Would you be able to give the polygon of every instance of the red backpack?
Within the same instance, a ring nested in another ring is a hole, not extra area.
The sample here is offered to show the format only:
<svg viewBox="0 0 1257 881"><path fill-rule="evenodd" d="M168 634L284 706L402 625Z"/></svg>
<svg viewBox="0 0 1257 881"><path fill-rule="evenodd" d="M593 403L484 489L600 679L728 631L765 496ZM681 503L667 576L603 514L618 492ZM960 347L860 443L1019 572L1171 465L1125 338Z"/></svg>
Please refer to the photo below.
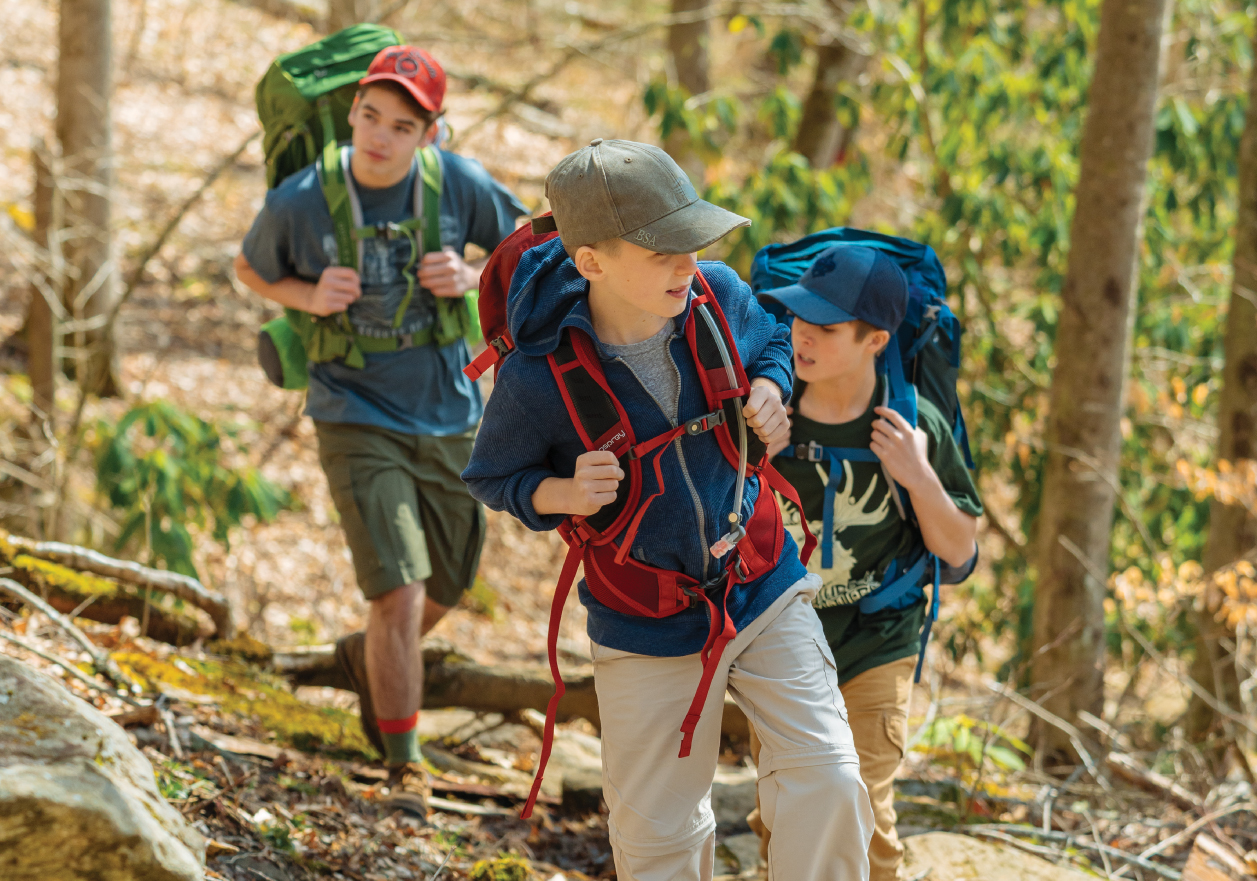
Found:
<svg viewBox="0 0 1257 881"><path fill-rule="evenodd" d="M501 242L494 251L481 274L478 305L480 323L487 348L462 371L473 381L478 380L490 367L494 367L515 347L507 326L506 304L513 273L524 252L557 236L557 229L548 213L532 220L530 225L522 226Z"/></svg>
<svg viewBox="0 0 1257 881"><path fill-rule="evenodd" d="M547 360L572 422L587 450L611 450L625 474L614 501L588 517L569 516L558 529L569 548L552 602L548 636L548 658L556 689L548 705L542 748L532 790L520 817L530 817L551 751L557 707L565 691L557 660L557 640L562 612L579 565L583 564L586 584L597 600L620 613L661 619L705 604L712 624L701 654L703 667L696 693L681 727L680 758L689 755L693 735L725 645L737 635L726 608L728 584L751 582L773 569L780 555L785 538L780 509L770 490L777 491L800 507L796 491L769 463L763 443L749 431L744 451L729 426L736 425L743 431L741 409L750 387L724 314L701 271L695 278L702 292L694 298L684 330L710 412L694 417L655 437L639 442L623 407L610 389L592 339L583 331L567 328ZM713 430L722 453L733 469L761 478L761 488L749 520L743 526L737 513L730 513L730 532L712 548L713 557L728 556L722 573L705 584L682 573L647 565L630 556L633 540L648 508L665 491L661 459L678 438L695 436ZM532 227L519 229L497 247L481 277L479 309L488 349L463 371L475 380L515 347L506 328L506 300L514 270L525 251L553 237L552 223L539 218ZM643 500L643 462L649 458L658 490ZM801 556L805 564L817 542L808 531Z"/></svg>

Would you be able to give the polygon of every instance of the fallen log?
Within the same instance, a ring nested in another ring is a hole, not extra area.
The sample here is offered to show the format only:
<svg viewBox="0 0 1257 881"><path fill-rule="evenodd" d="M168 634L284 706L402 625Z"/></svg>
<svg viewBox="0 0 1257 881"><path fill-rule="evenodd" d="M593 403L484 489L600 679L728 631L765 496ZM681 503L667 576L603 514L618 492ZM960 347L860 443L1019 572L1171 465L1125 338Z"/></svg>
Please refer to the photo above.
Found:
<svg viewBox="0 0 1257 881"><path fill-rule="evenodd" d="M459 655L453 645L443 639L426 639L423 645L425 672L424 706L433 709L454 707L505 714L517 713L529 708L544 713L555 688L548 669L539 667L492 667L476 664ZM267 663L270 670L286 677L295 685L323 686L351 690L349 682L336 663L333 645L321 645L274 652ZM568 671L564 675L566 690L558 709L558 722L583 717L599 728L600 722L592 672ZM733 740L744 741L749 738L749 722L738 706L726 695L722 712L722 732Z"/></svg>
<svg viewBox="0 0 1257 881"><path fill-rule="evenodd" d="M174 572L147 567L134 562L115 559L90 549L59 542L37 542L17 535L7 535L6 540L15 548L28 555L76 570L108 578L114 581L164 593L181 600L205 612L214 624L217 638L232 639L235 634L231 605L226 597L207 588L194 578Z"/></svg>
<svg viewBox="0 0 1257 881"><path fill-rule="evenodd" d="M425 665L424 706L431 709L454 707L506 714L532 709L545 712L555 687L547 669L538 667L491 667L478 664L458 655L450 644L442 640L425 640L423 651ZM272 671L285 676L296 685L322 686L351 690L348 681L335 662L334 646L326 645L273 653L268 665ZM565 673L566 692L559 705L558 721L580 717L600 725L592 673Z"/></svg>

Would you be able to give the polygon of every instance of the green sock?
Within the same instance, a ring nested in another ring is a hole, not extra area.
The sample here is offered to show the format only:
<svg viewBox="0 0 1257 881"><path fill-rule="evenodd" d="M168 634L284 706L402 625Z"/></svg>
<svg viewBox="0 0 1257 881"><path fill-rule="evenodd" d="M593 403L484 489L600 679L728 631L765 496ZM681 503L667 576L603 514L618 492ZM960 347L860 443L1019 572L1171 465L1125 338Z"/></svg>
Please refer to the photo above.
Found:
<svg viewBox="0 0 1257 881"><path fill-rule="evenodd" d="M421 758L417 729L413 728L407 731L398 733L381 733L385 748L385 762L389 765L399 765L411 762L420 762Z"/></svg>

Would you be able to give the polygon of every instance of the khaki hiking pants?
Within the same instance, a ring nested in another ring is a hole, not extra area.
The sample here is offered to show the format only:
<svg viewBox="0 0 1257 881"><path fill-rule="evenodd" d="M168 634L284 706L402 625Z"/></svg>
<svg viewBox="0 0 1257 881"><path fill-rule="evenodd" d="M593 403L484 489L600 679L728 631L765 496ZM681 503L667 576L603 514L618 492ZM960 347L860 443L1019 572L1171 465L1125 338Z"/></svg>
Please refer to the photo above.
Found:
<svg viewBox="0 0 1257 881"><path fill-rule="evenodd" d="M903 847L896 834L893 781L904 754L907 735L907 721L917 658L913 656L876 667L859 674L841 687L856 748L859 756L861 776L870 796L875 824L868 855L871 881L896 881L903 858ZM761 819L762 809L758 808L748 818L748 822L761 839L761 856L768 852L770 839L775 841L775 836ZM751 730L751 751L757 765L762 747L753 724Z"/></svg>
<svg viewBox="0 0 1257 881"><path fill-rule="evenodd" d="M672 658L649 657L592 645L601 720L604 792L610 811L609 832L619 881L711 881L714 869L715 821L709 800L718 756L724 692L728 690L759 732L761 745L758 790L764 824L775 831L768 853L769 877L775 881L863 881L868 878L868 845L873 832L873 816L859 767L831 652L810 601L819 587L819 578L811 574L800 580L726 647L695 734L690 757L679 759L680 729L701 674L698 654Z"/></svg>

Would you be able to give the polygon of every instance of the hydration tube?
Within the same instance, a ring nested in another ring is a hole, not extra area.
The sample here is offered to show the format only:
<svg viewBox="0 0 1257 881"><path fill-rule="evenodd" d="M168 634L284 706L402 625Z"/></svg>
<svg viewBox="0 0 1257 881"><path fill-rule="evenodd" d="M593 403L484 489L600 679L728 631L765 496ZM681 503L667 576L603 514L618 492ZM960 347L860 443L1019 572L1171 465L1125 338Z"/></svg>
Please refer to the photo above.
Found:
<svg viewBox="0 0 1257 881"><path fill-rule="evenodd" d="M719 558L730 552L733 548L747 533L741 522L741 511L743 501L748 454L748 441L746 420L741 407L737 408L737 418L739 445L739 461L735 489L735 495L733 509L728 515L729 531L710 547L713 557ZM705 304L695 307L708 326L718 349L727 374L730 389L737 388L738 384L735 370L721 331Z"/></svg>

